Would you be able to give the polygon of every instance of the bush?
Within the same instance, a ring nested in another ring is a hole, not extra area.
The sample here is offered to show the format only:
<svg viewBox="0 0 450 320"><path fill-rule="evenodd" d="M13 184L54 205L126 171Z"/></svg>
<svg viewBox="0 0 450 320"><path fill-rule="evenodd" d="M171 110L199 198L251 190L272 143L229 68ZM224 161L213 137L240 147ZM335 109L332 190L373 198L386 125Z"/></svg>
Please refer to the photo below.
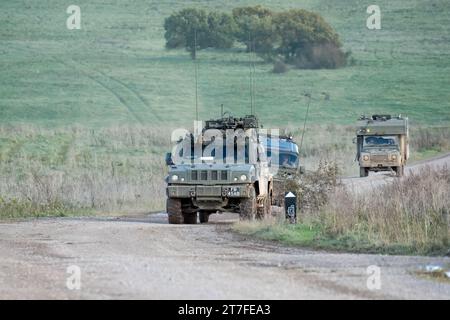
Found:
<svg viewBox="0 0 450 320"><path fill-rule="evenodd" d="M346 66L347 62L347 55L338 47L334 44L330 43L325 44L309 45L298 51L293 61L296 67L302 69L334 69Z"/></svg>
<svg viewBox="0 0 450 320"><path fill-rule="evenodd" d="M308 212L316 212L328 204L329 198L332 193L338 184L337 179L339 172L337 165L332 162L321 161L318 166L317 170L307 173L286 181L285 186L285 192L290 191L297 194L298 207L303 213Z"/></svg>
<svg viewBox="0 0 450 320"><path fill-rule="evenodd" d="M272 72L277 74L284 73L288 71L288 67L287 66L283 61L277 60L274 64Z"/></svg>

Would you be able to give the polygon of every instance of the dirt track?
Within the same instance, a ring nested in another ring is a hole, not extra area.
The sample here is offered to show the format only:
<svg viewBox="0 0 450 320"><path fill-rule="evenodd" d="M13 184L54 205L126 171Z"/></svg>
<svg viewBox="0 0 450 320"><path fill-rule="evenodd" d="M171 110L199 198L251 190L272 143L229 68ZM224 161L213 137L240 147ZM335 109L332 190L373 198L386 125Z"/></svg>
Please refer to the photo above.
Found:
<svg viewBox="0 0 450 320"><path fill-rule="evenodd" d="M0 224L0 299L10 299L48 298L53 299L149 298L154 299L322 299L372 299L399 298L450 299L450 284L420 278L414 273L422 266L429 264L450 264L450 258L405 257L373 255L339 254L281 247L277 245L248 240L228 232L231 222L237 220L235 215L215 216L209 225L166 225L166 215L161 213L139 217L117 218L80 218L44 219L24 222ZM66 287L67 267L75 264L81 268L81 290L70 290ZM381 290L371 290L367 288L367 267L375 265L381 268ZM391 178L385 175L375 175L366 179L345 179L345 183L356 188L367 185L384 183ZM425 163L435 166L450 165L450 155ZM408 169L417 171L423 164L419 164Z"/></svg>

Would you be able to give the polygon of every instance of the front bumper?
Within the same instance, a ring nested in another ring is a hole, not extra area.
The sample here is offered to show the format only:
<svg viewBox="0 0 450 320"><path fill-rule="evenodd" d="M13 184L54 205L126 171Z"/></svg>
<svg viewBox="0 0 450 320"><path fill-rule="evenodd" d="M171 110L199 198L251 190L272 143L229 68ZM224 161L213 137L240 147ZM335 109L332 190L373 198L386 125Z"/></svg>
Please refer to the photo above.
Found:
<svg viewBox="0 0 450 320"><path fill-rule="evenodd" d="M402 165L401 162L402 161L383 161L379 162L369 161L360 161L360 167L369 168L380 168L397 167Z"/></svg>
<svg viewBox="0 0 450 320"><path fill-rule="evenodd" d="M215 186L197 186L171 185L166 188L167 197L172 198L193 198L200 199L205 198L209 199L214 198L218 199L231 198L248 198L250 194L249 189L249 185L237 185Z"/></svg>
<svg viewBox="0 0 450 320"><path fill-rule="evenodd" d="M371 156L369 160L363 160L362 157L359 161L359 163L360 167L369 168L384 168L397 167L402 165L401 160L399 155L396 160L390 160L388 156L384 155L385 156Z"/></svg>

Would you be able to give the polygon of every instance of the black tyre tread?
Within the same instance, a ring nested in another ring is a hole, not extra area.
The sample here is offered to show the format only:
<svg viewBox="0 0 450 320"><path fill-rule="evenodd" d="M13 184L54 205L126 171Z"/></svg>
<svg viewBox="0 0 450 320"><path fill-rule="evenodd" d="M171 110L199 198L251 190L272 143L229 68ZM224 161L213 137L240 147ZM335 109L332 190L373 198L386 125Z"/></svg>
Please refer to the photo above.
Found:
<svg viewBox="0 0 450 320"><path fill-rule="evenodd" d="M257 212L256 193L254 187L252 187L254 186L250 187L250 196L251 197L242 199L239 206L240 206L240 219L243 220L254 220Z"/></svg>
<svg viewBox="0 0 450 320"><path fill-rule="evenodd" d="M168 216L168 220L169 224L182 224L183 222L183 218L181 206L181 201L182 200L169 198L166 202L166 209Z"/></svg>
<svg viewBox="0 0 450 320"><path fill-rule="evenodd" d="M360 177L367 177L369 174L369 170L367 168L361 167L360 170Z"/></svg>
<svg viewBox="0 0 450 320"><path fill-rule="evenodd" d="M404 166L400 166L395 168L395 172L397 177L403 177L404 175Z"/></svg>

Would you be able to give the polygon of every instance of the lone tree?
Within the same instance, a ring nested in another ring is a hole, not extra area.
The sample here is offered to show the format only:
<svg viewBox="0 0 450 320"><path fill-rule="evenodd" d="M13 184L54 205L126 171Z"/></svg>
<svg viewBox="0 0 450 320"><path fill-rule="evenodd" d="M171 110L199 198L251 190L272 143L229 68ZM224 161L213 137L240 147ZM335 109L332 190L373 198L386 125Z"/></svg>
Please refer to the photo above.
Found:
<svg viewBox="0 0 450 320"><path fill-rule="evenodd" d="M210 47L221 48L229 48L233 46L234 39L233 35L235 31L235 25L231 16L225 13L213 12L208 13L201 9L188 8L175 13L165 19L164 27L165 31L166 47L170 49L183 47L190 52L192 58L196 59L196 51L202 49Z"/></svg>
<svg viewBox="0 0 450 320"><path fill-rule="evenodd" d="M273 12L269 9L259 6L252 7L241 7L233 9L232 15L216 11L208 12L201 9L190 8L179 11L166 18L164 23L166 44L166 48L186 48L191 54L192 58L196 59L196 51L209 47L218 48L231 48L236 40L246 45L248 51L255 52L267 61L276 61L294 65L300 68L310 69L321 68L338 68L346 65L348 58L348 54L342 51L342 45L338 35L332 27L318 14L301 9L293 9L281 12Z"/></svg>

